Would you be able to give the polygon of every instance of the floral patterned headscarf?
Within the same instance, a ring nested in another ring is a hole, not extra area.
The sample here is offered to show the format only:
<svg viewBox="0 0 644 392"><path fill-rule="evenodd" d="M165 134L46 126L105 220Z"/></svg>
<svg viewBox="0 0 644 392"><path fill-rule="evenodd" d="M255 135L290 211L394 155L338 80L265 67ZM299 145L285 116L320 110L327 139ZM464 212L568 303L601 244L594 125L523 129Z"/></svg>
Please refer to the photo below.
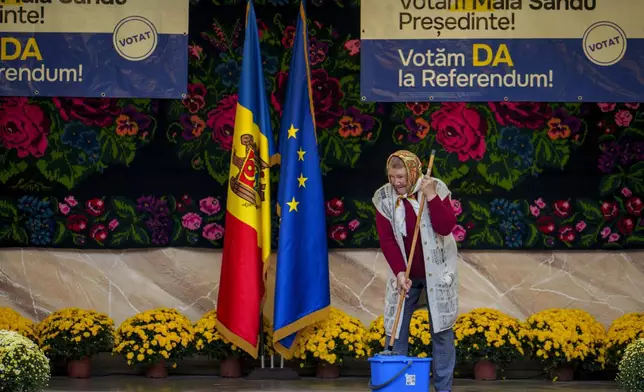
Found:
<svg viewBox="0 0 644 392"><path fill-rule="evenodd" d="M407 194L412 193L418 181L422 176L422 163L418 157L413 153L407 150L399 150L390 155L387 161L387 167L388 169L392 158L396 157L402 160L406 170L408 178Z"/></svg>

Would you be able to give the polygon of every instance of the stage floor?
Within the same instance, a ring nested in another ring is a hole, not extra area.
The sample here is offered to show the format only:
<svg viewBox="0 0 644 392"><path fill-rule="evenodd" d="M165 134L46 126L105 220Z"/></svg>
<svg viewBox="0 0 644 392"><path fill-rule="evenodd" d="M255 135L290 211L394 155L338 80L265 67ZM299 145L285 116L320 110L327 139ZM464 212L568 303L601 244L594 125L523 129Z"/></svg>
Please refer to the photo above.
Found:
<svg viewBox="0 0 644 392"><path fill-rule="evenodd" d="M83 380L74 380L62 377L53 378L46 392L63 391L86 392L186 392L265 391L331 392L346 391L369 391L367 379L359 378L344 378L333 380L304 379L296 381L259 381L233 380L210 377L187 376L183 377L172 377L161 380L152 380L137 376L107 376ZM513 380L509 381L485 382L458 379L455 383L454 392L527 392L548 391L583 392L589 391L600 392L617 391L617 384L610 382L558 382Z"/></svg>

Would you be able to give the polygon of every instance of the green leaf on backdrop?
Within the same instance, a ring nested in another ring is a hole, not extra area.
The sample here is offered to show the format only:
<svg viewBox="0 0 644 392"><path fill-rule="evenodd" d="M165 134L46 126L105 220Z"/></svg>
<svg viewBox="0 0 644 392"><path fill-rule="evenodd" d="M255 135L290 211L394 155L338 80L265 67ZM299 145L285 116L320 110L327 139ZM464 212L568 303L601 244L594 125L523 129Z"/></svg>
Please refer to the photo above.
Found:
<svg viewBox="0 0 644 392"><path fill-rule="evenodd" d="M600 208L595 201L590 200L586 199L578 199L577 202L578 206L582 213L585 219L592 221L603 221L603 214Z"/></svg>
<svg viewBox="0 0 644 392"><path fill-rule="evenodd" d="M567 140L550 140L546 132L542 132L536 137L535 150L535 158L537 166L545 168L556 168L561 170L565 169L570 157L571 151Z"/></svg>

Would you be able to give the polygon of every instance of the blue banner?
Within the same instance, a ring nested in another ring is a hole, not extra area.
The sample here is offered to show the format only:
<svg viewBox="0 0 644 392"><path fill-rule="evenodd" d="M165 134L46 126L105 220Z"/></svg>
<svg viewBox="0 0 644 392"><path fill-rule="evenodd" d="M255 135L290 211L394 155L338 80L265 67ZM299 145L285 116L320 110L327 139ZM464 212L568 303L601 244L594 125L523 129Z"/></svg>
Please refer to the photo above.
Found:
<svg viewBox="0 0 644 392"><path fill-rule="evenodd" d="M644 102L644 34L637 16L644 12L644 1L616 0L609 1L587 0L363 0L362 4L361 69L361 94L364 101L404 102L411 101L536 101L559 102Z"/></svg>
<svg viewBox="0 0 644 392"><path fill-rule="evenodd" d="M180 99L186 95L188 72L188 0L103 0L86 4L65 0L57 0L44 4L34 1L8 4L7 0L0 7L0 96L114 97Z"/></svg>

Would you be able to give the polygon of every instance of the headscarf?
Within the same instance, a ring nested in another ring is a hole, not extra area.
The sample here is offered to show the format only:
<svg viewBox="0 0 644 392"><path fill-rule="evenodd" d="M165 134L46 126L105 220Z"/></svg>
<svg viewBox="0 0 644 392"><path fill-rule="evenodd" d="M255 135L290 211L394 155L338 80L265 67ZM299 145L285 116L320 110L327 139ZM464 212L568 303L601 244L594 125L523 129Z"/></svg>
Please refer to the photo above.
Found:
<svg viewBox="0 0 644 392"><path fill-rule="evenodd" d="M394 218L396 229L404 235L402 236L407 236L405 221L405 209L402 203L402 199L408 199L417 215L419 211L419 203L415 196L420 188L421 179L423 175L422 170L422 163L418 157L412 152L405 150L399 150L390 155L387 161L387 168L389 168L390 161L393 157L397 157L401 159L406 170L408 179L407 190L406 195L398 195L395 205Z"/></svg>
<svg viewBox="0 0 644 392"><path fill-rule="evenodd" d="M398 150L389 156L386 167L388 168L392 158L396 157L402 160L408 177L407 192L408 195L415 194L414 189L417 184L419 179L423 176L422 171L422 163L418 157L413 153L407 150Z"/></svg>

